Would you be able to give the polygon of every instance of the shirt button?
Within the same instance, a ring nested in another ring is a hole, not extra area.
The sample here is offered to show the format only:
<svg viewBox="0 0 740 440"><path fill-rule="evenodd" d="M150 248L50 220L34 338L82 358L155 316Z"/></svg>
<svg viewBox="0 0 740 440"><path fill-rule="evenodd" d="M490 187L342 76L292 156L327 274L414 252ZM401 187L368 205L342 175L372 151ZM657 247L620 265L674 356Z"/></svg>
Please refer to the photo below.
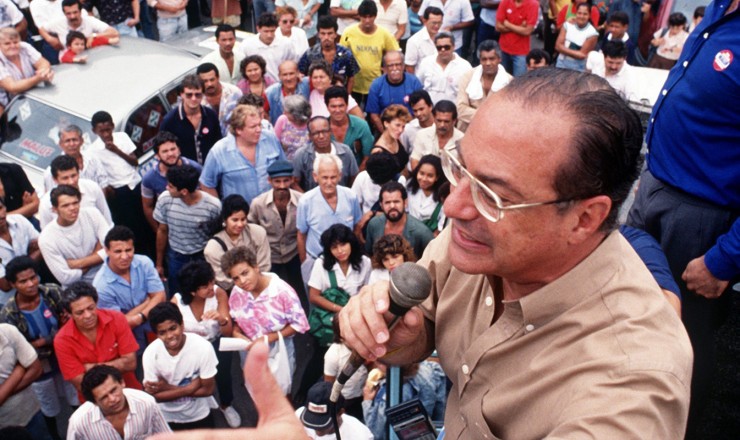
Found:
<svg viewBox="0 0 740 440"><path fill-rule="evenodd" d="M689 61L684 61L683 63L683 67L687 67L689 63L687 62Z"/></svg>
<svg viewBox="0 0 740 440"><path fill-rule="evenodd" d="M525 330L528 332L530 332L534 330L535 328L535 326L531 324L529 324L525 326Z"/></svg>
<svg viewBox="0 0 740 440"><path fill-rule="evenodd" d="M667 95L667 89L663 89L661 93L663 96Z"/></svg>
<svg viewBox="0 0 740 440"><path fill-rule="evenodd" d="M709 33L707 32L706 31L703 35L703 38L706 39L709 37Z"/></svg>
<svg viewBox="0 0 740 440"><path fill-rule="evenodd" d="M652 124L654 122L654 118L651 118L650 121Z"/></svg>
<svg viewBox="0 0 740 440"><path fill-rule="evenodd" d="M462 370L463 374L468 375L470 370L466 363L462 365Z"/></svg>
<svg viewBox="0 0 740 440"><path fill-rule="evenodd" d="M485 302L486 306L491 306L493 303L493 298L489 296L490 297L486 297Z"/></svg>

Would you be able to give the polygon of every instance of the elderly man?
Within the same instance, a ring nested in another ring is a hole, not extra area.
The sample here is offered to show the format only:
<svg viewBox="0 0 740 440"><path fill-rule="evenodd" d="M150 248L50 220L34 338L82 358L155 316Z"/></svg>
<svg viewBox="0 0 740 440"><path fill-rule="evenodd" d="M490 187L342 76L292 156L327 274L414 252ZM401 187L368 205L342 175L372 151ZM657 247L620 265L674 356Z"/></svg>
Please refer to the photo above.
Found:
<svg viewBox="0 0 740 440"><path fill-rule="evenodd" d="M400 51L392 51L386 53L383 58L384 65L386 73L373 81L370 87L369 93L365 110L377 132L382 133L384 129L380 116L384 109L392 104L400 104L405 106L410 112L409 95L414 91L422 89L422 85L414 75L404 71L404 54Z"/></svg>
<svg viewBox="0 0 740 440"><path fill-rule="evenodd" d="M686 439L706 438L702 413L714 406L709 401L713 381L721 377L716 370L715 332L727 321L733 298L731 289L740 274L740 193L737 170L740 133L736 111L729 110L730 96L738 96L740 79L736 56L740 54L738 0L715 0L707 7L704 19L690 35L675 69L671 71L653 111L646 138L649 151L646 170L641 177L639 190L628 219L629 224L647 231L661 243L683 297L682 318L690 336L695 355L691 392L692 399Z"/></svg>
<svg viewBox="0 0 740 440"><path fill-rule="evenodd" d="M408 196L405 186L395 181L384 183L380 189L379 202L383 214L374 217L368 223L365 249L368 253L372 253L373 246L378 239L389 234L402 235L412 247L417 258L421 258L425 248L434 237L432 231L421 221L406 212L408 208L407 201Z"/></svg>
<svg viewBox="0 0 740 440"><path fill-rule="evenodd" d="M430 95L434 103L444 100L449 100L453 102L457 99L459 78L473 68L469 62L454 52L455 37L451 34L444 32L439 32L434 39L437 51L436 55L430 55L422 60L416 74L425 89Z"/></svg>
<svg viewBox="0 0 740 440"><path fill-rule="evenodd" d="M80 0L62 0L62 8L65 18L52 21L45 27L39 27L39 33L47 43L57 50L62 50L65 46L67 33L72 30L82 32L87 39L87 47L91 47L94 37L119 38L119 33L115 28L92 16L82 13L82 6Z"/></svg>
<svg viewBox="0 0 740 440"><path fill-rule="evenodd" d="M353 297L338 316L343 339L365 359L400 365L426 357L436 346L442 366L452 383L445 418L446 438L572 438L585 435L596 438L636 437L679 438L683 435L688 409L692 353L683 325L640 258L616 228L618 211L638 173L642 140L640 119L602 79L574 72L548 69L516 80L486 101L474 118L460 145L444 151L444 168L453 188L444 206L451 223L428 248L419 264L428 269L432 279L432 294L418 307L413 307L390 333L383 319L389 305L388 284L377 284Z"/></svg>
<svg viewBox="0 0 740 440"><path fill-rule="evenodd" d="M428 56L437 54L436 46L434 40L441 27L443 22L444 14L442 10L436 7L427 7L423 14L424 20L424 27L418 32L409 38L406 45L405 57L406 71L412 74L416 72L422 60Z"/></svg>
<svg viewBox="0 0 740 440"><path fill-rule="evenodd" d="M313 166L313 180L317 182L318 186L305 193L298 203L297 222L298 233L297 237L298 253L301 263L301 273L305 284L309 280L314 261L323 251L320 241L321 234L333 224L340 223L352 228L357 224L362 215L359 203L354 193L348 188L338 184L342 176L342 161L336 154L321 154L314 159Z"/></svg>
<svg viewBox="0 0 740 440"><path fill-rule="evenodd" d="M269 190L269 184L267 180L267 168L274 162L285 157L284 150L274 133L262 130L261 123L261 116L259 110L253 106L239 105L234 111L230 120L230 130L231 134L217 143L204 166L200 181L204 191L216 197L225 197L232 194L239 194L249 203L258 195Z"/></svg>
<svg viewBox="0 0 740 440"><path fill-rule="evenodd" d="M289 39L281 36L276 36L276 30L278 27L278 19L274 13L265 13L258 17L257 24L257 34L244 40L241 45L241 50L244 57L252 55L259 55L265 59L266 63L266 70L265 75L271 78L276 82L279 78L279 67L284 61L291 60L296 61L298 58Z"/></svg>
<svg viewBox="0 0 740 440"><path fill-rule="evenodd" d="M347 187L351 186L352 181L358 172L358 165L350 148L345 144L338 142L332 142L330 124L328 118L317 116L309 120L308 127L311 143L299 149L293 159L293 175L296 179L295 184L304 191L309 191L319 185L315 179L314 164L315 158L320 154L334 154L342 161L341 174L338 184Z"/></svg>
<svg viewBox="0 0 740 440"><path fill-rule="evenodd" d="M85 373L97 365L108 365L121 371L129 388L143 389L133 372L137 366L136 354L138 345L124 315L120 312L101 309L97 308L98 296L97 291L90 283L79 281L71 284L62 294L62 304L71 317L58 332L54 340L54 347L63 377L74 385L80 395L82 402L81 385Z"/></svg>
<svg viewBox="0 0 740 440"><path fill-rule="evenodd" d="M98 158L89 152L84 153L80 150L84 142L82 129L75 125L70 125L61 128L59 132L59 140L58 144L64 155L70 156L77 161L79 172L79 177L90 180L96 183L104 192L108 196L112 195L114 189L109 185L108 173ZM50 166L44 171L44 189L48 192L55 186Z"/></svg>
<svg viewBox="0 0 740 440"><path fill-rule="evenodd" d="M203 63L212 63L218 68L218 75L225 83L236 84L242 77L240 70L240 63L245 58L240 50L234 51L236 43L235 28L228 24L221 24L216 27L215 34L216 42L219 48L202 58Z"/></svg>
<svg viewBox="0 0 740 440"><path fill-rule="evenodd" d="M319 30L317 34L319 42L302 55L299 62L299 70L304 75L308 75L308 71L311 64L316 61L323 60L331 64L335 79L342 78L348 91L352 90L355 75L359 72L359 67L351 51L347 47L337 44L337 31L338 27L336 18L328 16L323 16L318 19L317 29Z"/></svg>
<svg viewBox="0 0 740 440"><path fill-rule="evenodd" d="M433 119L434 125L420 130L419 130L414 139L414 148L410 155L411 170L415 168L419 161L424 155L431 154L438 156L442 156L442 150L453 147L457 141L463 137L463 133L455 127L457 120L457 109L454 103L444 100L437 103L432 110Z"/></svg>
<svg viewBox="0 0 740 440"><path fill-rule="evenodd" d="M310 91L308 78L301 79L299 76L298 66L296 61L288 60L281 63L279 67L279 82L268 87L265 93L267 101L266 107L269 113L269 119L271 124L275 124L277 120L283 113L283 98L287 96L295 94L300 95L308 100Z"/></svg>
<svg viewBox="0 0 740 440"><path fill-rule="evenodd" d="M203 63L197 67L196 72L203 84L204 96L200 104L211 109L218 115L222 136L228 135L228 129L229 119L233 110L236 106L242 95L241 90L233 84L221 82L220 79L219 69L212 63Z"/></svg>
<svg viewBox="0 0 740 440"><path fill-rule="evenodd" d="M178 146L183 156L199 163L203 164L210 150L222 137L218 114L211 109L202 104L204 84L197 75L186 75L180 85L180 104L171 109L164 117L160 129L168 131L176 135L178 140Z"/></svg>
<svg viewBox="0 0 740 440"><path fill-rule="evenodd" d="M500 63L501 59L501 53L500 48L494 40L485 40L478 46L477 56L481 64L466 73L460 78L458 89L457 105L458 115L458 128L464 132L472 119L476 111L489 96L505 87L512 79Z"/></svg>
<svg viewBox="0 0 740 440"><path fill-rule="evenodd" d="M121 433L125 432L125 438L146 438L158 433L167 433L171 431L154 397L142 391L131 389L117 368L101 364L92 368L83 375L81 390L87 401L75 411L69 419L68 438L78 440L95 440L121 438Z"/></svg>

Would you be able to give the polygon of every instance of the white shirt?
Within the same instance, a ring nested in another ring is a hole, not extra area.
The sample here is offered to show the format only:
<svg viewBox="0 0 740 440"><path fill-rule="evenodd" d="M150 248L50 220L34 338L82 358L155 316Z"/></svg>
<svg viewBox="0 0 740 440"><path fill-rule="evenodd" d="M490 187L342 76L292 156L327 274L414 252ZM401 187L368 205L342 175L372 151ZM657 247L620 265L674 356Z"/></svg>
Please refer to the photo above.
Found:
<svg viewBox="0 0 740 440"><path fill-rule="evenodd" d="M28 247L31 242L38 239L39 233L33 226L28 219L19 214L7 214L6 220L12 241L12 245L0 237L0 278L4 278L6 274L5 267L12 259L19 256L23 256L28 254ZM0 304L5 304L7 300L15 295L15 289L6 292L0 291Z"/></svg>
<svg viewBox="0 0 740 440"><path fill-rule="evenodd" d="M9 0L0 0L0 27L13 27L19 23L24 19L23 15L13 2Z"/></svg>
<svg viewBox="0 0 740 440"><path fill-rule="evenodd" d="M218 362L213 346L205 338L193 333L185 333L186 337L184 345L178 354L174 356L170 355L161 339L154 340L145 350L142 359L144 374L144 382L156 382L161 378L169 384L182 387L192 382L195 378L208 379L215 377ZM167 422L182 423L194 422L201 420L209 415L211 408L216 408L217 404L213 396L205 397L183 397L172 401L160 402L159 406Z"/></svg>
<svg viewBox="0 0 740 440"><path fill-rule="evenodd" d="M142 391L124 387L123 392L129 407L129 411L124 424L124 440L134 440L145 439L154 434L171 432L154 398L150 395ZM70 416L66 440L121 440L120 436L113 426L104 416L98 406L88 401L83 404Z"/></svg>
<svg viewBox="0 0 740 440"><path fill-rule="evenodd" d="M387 269L383 268L381 269L374 269L372 270L369 278L368 285L371 285L379 281L390 281L390 273Z"/></svg>
<svg viewBox="0 0 740 440"><path fill-rule="evenodd" d="M300 58L309 48L308 40L306 33L302 28L293 26L291 30L291 36L287 37L283 34L281 28L278 27L276 30L276 35L280 36L289 40L293 48L294 54Z"/></svg>
<svg viewBox="0 0 740 440"><path fill-rule="evenodd" d="M46 28L51 22L63 19L65 19L62 8L62 0L33 0L30 5L30 12L37 27ZM86 14L86 10L83 9L83 14Z"/></svg>
<svg viewBox="0 0 740 440"><path fill-rule="evenodd" d="M424 155L431 154L439 157L441 154L435 126L432 126L419 130L414 141L414 151L411 153L410 158L419 161ZM453 132L453 135L450 139L442 148L446 148L454 145L456 141L460 140L464 134L459 130L456 127Z"/></svg>
<svg viewBox="0 0 740 440"><path fill-rule="evenodd" d="M624 99L629 100L632 94L630 91L635 80L633 67L625 62L618 73L614 75L607 76L605 72L605 64L592 71L592 73L605 79Z"/></svg>
<svg viewBox="0 0 740 440"><path fill-rule="evenodd" d="M105 198L104 194L101 189L96 183L86 179L80 178L78 186L82 196L80 206L82 208L90 208L97 209L103 216L112 228L113 223L110 211ZM41 199L39 209L39 220L41 228L45 228L48 224L56 220L58 214L53 211L50 199L50 192L47 192Z"/></svg>
<svg viewBox="0 0 740 440"><path fill-rule="evenodd" d="M425 195L423 190L419 189L415 194L408 190L408 206L407 213L421 221L425 221L431 218L439 202L434 200L433 194ZM438 216L438 230L442 231L445 220L444 210L440 209Z"/></svg>
<svg viewBox="0 0 740 440"><path fill-rule="evenodd" d="M414 118L408 123L406 125L400 139L401 143L405 146L409 155L413 152L414 148L414 142L417 134L422 128L417 118ZM430 127L434 127L433 123ZM409 166L410 169L410 163Z"/></svg>
<svg viewBox="0 0 740 440"><path fill-rule="evenodd" d="M330 4L330 8L340 8L346 10L357 10L362 0L331 0ZM350 18L337 18L338 29L336 33L341 36L344 30L348 27L354 24L360 22L356 19Z"/></svg>
<svg viewBox="0 0 740 440"><path fill-rule="evenodd" d="M268 46L259 39L259 33L244 40L241 46L242 52L245 57L252 55L260 55L265 59L266 65L266 75L269 75L275 82L279 82L278 71L279 65L286 60L292 60L299 61L297 57L290 40L278 35L276 30L276 35L272 43Z"/></svg>
<svg viewBox="0 0 740 440"><path fill-rule="evenodd" d="M141 180L136 168L132 166L122 158L115 153L106 149L102 140L99 138L85 149L85 153L93 154L100 161L107 171L110 185L115 188L127 186L131 189L135 188ZM136 150L136 146L125 132L113 132L113 142L123 153L128 154L132 153Z"/></svg>
<svg viewBox="0 0 740 440"><path fill-rule="evenodd" d="M443 5L442 0L424 0L419 10L419 16L423 17L423 15L427 7L434 6L442 10L444 14L442 26L440 31L446 28L462 22L474 21L474 17L470 0L447 0ZM463 30L456 30L451 32L455 38L455 49L459 49L462 45L463 39Z"/></svg>
<svg viewBox="0 0 740 440"><path fill-rule="evenodd" d="M192 308L182 302L182 298L180 293L174 294L175 302L183 316L184 330L189 333L195 333L211 341L215 340L220 334L220 327L218 321L213 319L198 320L193 313ZM215 296L205 299L204 303L203 314L209 311L218 309L218 298ZM214 284L214 293L218 289Z"/></svg>
<svg viewBox="0 0 740 440"><path fill-rule="evenodd" d="M233 47L233 70L229 72L228 66L225 60L222 58L218 49L208 54L203 58L202 63L210 62L216 66L219 72L219 79L223 82L228 82L235 85L242 77L240 70L240 64L244 57L243 53L238 44Z"/></svg>
<svg viewBox="0 0 740 440"><path fill-rule="evenodd" d="M430 36L425 26L419 31L410 37L407 42L405 58L405 64L408 66L413 66L415 69L415 73L417 73L422 60L428 56L432 55L436 56L437 54L436 45Z"/></svg>
<svg viewBox="0 0 740 440"><path fill-rule="evenodd" d="M332 343L328 349L324 357L324 375L329 376L338 377L343 367L351 355L351 350L341 343ZM363 364L349 379L342 390L342 396L347 399L362 397L364 384L368 374L366 367Z"/></svg>
<svg viewBox="0 0 740 440"><path fill-rule="evenodd" d="M352 185L351 189L356 195L361 207L363 213L370 211L373 206L378 200L381 186L375 183L369 175L367 171L363 170L362 172L358 173ZM401 176L398 181L403 185L405 185L406 181L405 177Z"/></svg>
<svg viewBox="0 0 740 440"><path fill-rule="evenodd" d="M79 172L79 177L93 181L101 188L106 188L109 184L107 171L101 162L95 157L89 154L82 154L83 168ZM44 170L44 189L47 193L57 186L54 182L50 166Z"/></svg>
<svg viewBox="0 0 740 440"><path fill-rule="evenodd" d="M70 28L66 17L52 21L44 28L46 31L57 34L59 41L64 45L66 41L66 36L70 30L75 30L81 32L87 37L91 37L93 33L101 33L105 31L111 26L94 17L83 14L81 18L81 25L75 29Z"/></svg>
<svg viewBox="0 0 740 440"><path fill-rule="evenodd" d="M375 24L384 28L393 35L395 36L399 25L408 23L408 10L405 0L392 0L387 10L381 5L380 0L374 0L377 6L378 12L376 17Z"/></svg>
<svg viewBox="0 0 740 440"><path fill-rule="evenodd" d="M422 60L418 69L415 73L424 88L430 95L434 104L442 100L447 100L456 103L459 81L463 74L472 69L472 67L468 61L454 54L454 57L444 69L436 62L437 55L432 55L428 56Z"/></svg>
<svg viewBox="0 0 740 440"><path fill-rule="evenodd" d="M372 268L371 263L368 257L363 255L359 270L355 270L350 264L346 276L341 269L339 263L335 263L332 269L335 274L338 287L346 291L350 296L354 296L359 292L360 288L366 285L368 281L370 272ZM331 287L328 271L323 268L323 257L319 257L315 262L308 282L309 287L314 288L322 292Z"/></svg>

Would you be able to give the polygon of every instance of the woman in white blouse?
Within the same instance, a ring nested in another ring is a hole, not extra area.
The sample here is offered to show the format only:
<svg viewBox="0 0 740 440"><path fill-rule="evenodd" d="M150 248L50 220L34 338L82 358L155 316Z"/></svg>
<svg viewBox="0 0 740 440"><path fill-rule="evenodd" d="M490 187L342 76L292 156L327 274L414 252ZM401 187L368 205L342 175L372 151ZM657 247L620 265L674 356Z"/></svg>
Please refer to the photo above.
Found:
<svg viewBox="0 0 740 440"><path fill-rule="evenodd" d="M408 214L420 220L429 227L436 236L441 230L445 222L445 216L442 207L443 203L441 199L439 189L447 180L442 170L440 157L433 155L425 155L419 161L412 173L407 184L408 194Z"/></svg>

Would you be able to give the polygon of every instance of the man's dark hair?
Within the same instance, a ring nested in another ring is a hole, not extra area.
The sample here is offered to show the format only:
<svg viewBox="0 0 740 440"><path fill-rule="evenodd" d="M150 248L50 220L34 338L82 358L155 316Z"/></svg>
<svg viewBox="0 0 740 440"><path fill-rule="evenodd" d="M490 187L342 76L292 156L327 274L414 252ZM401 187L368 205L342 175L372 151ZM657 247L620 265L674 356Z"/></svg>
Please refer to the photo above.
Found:
<svg viewBox="0 0 740 440"><path fill-rule="evenodd" d="M75 197L79 200L81 200L81 194L78 188L68 185L60 185L50 191L50 200L53 207L58 207L58 200L60 196L70 196Z"/></svg>
<svg viewBox="0 0 740 440"><path fill-rule="evenodd" d="M369 16L376 17L378 13L377 5L374 1L364 0L359 6L357 10L359 17L367 17Z"/></svg>
<svg viewBox="0 0 740 440"><path fill-rule="evenodd" d="M5 279L11 283L15 283L17 279L18 274L29 269L33 269L37 274L38 272L37 265L35 261L28 256L24 255L25 256L19 256L14 258L7 263L5 267Z"/></svg>
<svg viewBox="0 0 740 440"><path fill-rule="evenodd" d="M71 304L84 297L90 297L97 305L98 299L98 295L97 291L93 285L86 281L75 281L68 286L62 293L61 298L61 304L67 312L71 312Z"/></svg>
<svg viewBox="0 0 740 440"><path fill-rule="evenodd" d="M338 98L342 98L345 102L345 104L348 104L348 93L346 88L338 86L333 86L328 88L325 92L324 97L325 104L328 106L331 99Z"/></svg>
<svg viewBox="0 0 740 440"><path fill-rule="evenodd" d="M382 204L383 198L383 194L387 193L400 192L403 200L407 200L408 194L405 186L400 183L396 181L389 181L382 185L379 194L379 200Z"/></svg>
<svg viewBox="0 0 740 440"><path fill-rule="evenodd" d="M234 27L228 24L226 24L222 23L217 26L214 34L216 39L218 39L221 33L234 33L234 36L236 32Z"/></svg>
<svg viewBox="0 0 740 440"><path fill-rule="evenodd" d="M699 6L694 10L693 17L694 19L702 17L706 16L705 15L706 6Z"/></svg>
<svg viewBox="0 0 740 440"><path fill-rule="evenodd" d="M434 37L434 41L435 45L440 39L448 39L450 40L454 50L455 43L456 43L454 34L447 32L440 32Z"/></svg>
<svg viewBox="0 0 740 440"><path fill-rule="evenodd" d="M532 49L526 56L525 60L527 65L529 65L530 60L534 60L536 64L539 63L544 59L548 67L551 63L551 58L550 54L546 51L542 49L536 48L538 49Z"/></svg>
<svg viewBox="0 0 740 440"><path fill-rule="evenodd" d="M617 11L612 14L612 15L608 17L606 22L609 23L618 23L627 26L629 25L629 17L627 13L623 11Z"/></svg>
<svg viewBox="0 0 740 440"><path fill-rule="evenodd" d="M606 41L602 47L602 52L604 57L615 58L622 58L626 59L628 55L627 47L625 43L620 41Z"/></svg>
<svg viewBox="0 0 740 440"><path fill-rule="evenodd" d="M264 27L273 27L278 28L278 18L274 13L266 12L261 14L257 21L257 28Z"/></svg>
<svg viewBox="0 0 740 440"><path fill-rule="evenodd" d="M419 101L423 100L428 106L432 106L433 104L431 97L427 91L423 89L419 89L412 92L409 96L409 103L411 107L415 106Z"/></svg>
<svg viewBox="0 0 740 440"><path fill-rule="evenodd" d="M177 275L180 288L179 293L182 301L185 305L189 305L192 301L197 290L208 285L215 280L215 272L209 263L203 260L195 260L186 264Z"/></svg>
<svg viewBox="0 0 740 440"><path fill-rule="evenodd" d="M502 97L532 109L541 109L548 112L557 110L560 114L570 115L579 122L574 126L574 131L567 143L572 150L567 161L556 171L553 186L559 200L578 200L606 194L612 201L611 210L601 227L601 231L609 231L616 227L618 213L640 171L643 131L639 117L603 78L571 70L550 68L532 71L514 80L502 90ZM569 202L559 205L563 209L570 207Z"/></svg>
<svg viewBox="0 0 740 440"><path fill-rule="evenodd" d="M336 18L329 15L325 15L318 18L317 27L318 30L325 29L334 29L335 32L338 31L338 24Z"/></svg>
<svg viewBox="0 0 740 440"><path fill-rule="evenodd" d="M152 139L152 143L155 154L158 154L160 146L168 142L172 142L177 143L178 140L175 134L165 130L162 130Z"/></svg>
<svg viewBox="0 0 740 440"><path fill-rule="evenodd" d="M171 167L167 170L166 178L168 182L174 186L178 191L184 189L191 193L196 192L199 182L200 172L195 167L185 164L177 166Z"/></svg>
<svg viewBox="0 0 740 440"><path fill-rule="evenodd" d="M501 49L499 45L496 41L491 39L488 39L481 42L478 47L476 52L479 58L482 52L488 52L493 51L497 54L498 58L501 58Z"/></svg>
<svg viewBox="0 0 740 440"><path fill-rule="evenodd" d="M61 3L62 8L67 7L74 6L72 5L77 5L80 7L80 11L82 9L82 5L80 0L63 0Z"/></svg>
<svg viewBox="0 0 740 440"><path fill-rule="evenodd" d="M105 123L109 123L113 124L113 119L109 112L103 111L99 111L94 113L91 119L91 124L94 130L98 124Z"/></svg>
<svg viewBox="0 0 740 440"><path fill-rule="evenodd" d="M254 107L264 108L264 99L259 95L252 93L248 93L239 98L238 104L256 106Z"/></svg>
<svg viewBox="0 0 740 440"><path fill-rule="evenodd" d="M431 7L427 7L423 14L423 16L424 20L428 20L430 15L440 16L444 16L444 12L439 8L438 7L430 6Z"/></svg>
<svg viewBox="0 0 740 440"><path fill-rule="evenodd" d="M456 120L458 116L456 105L452 101L446 100L441 100L435 104L432 110L432 114L436 116L437 113L452 113L453 117L453 120Z"/></svg>
<svg viewBox="0 0 740 440"><path fill-rule="evenodd" d="M158 304L151 309L149 313L148 318L152 330L156 333L158 325L159 325L168 320L171 320L180 325L183 325L183 317L177 305L171 302L167 301Z"/></svg>
<svg viewBox="0 0 740 440"><path fill-rule="evenodd" d="M687 22L687 19L685 15L679 12L678 12L670 14L668 20L668 25L671 26L685 26Z"/></svg>
<svg viewBox="0 0 740 440"><path fill-rule="evenodd" d="M197 89L202 91L203 87L203 83L201 79L195 74L189 74L184 77L180 84L180 92L183 93L186 88L193 89Z"/></svg>
<svg viewBox="0 0 740 440"><path fill-rule="evenodd" d="M51 162L50 167L52 176L55 180L58 176L59 172L66 171L73 169L77 170L79 173L79 166L76 160L70 156L64 155L59 155Z"/></svg>
<svg viewBox="0 0 740 440"><path fill-rule="evenodd" d="M199 74L207 73L212 71L215 72L217 78L220 77L218 69L216 65L212 63L208 62L199 65L196 70L196 74L201 75Z"/></svg>
<svg viewBox="0 0 740 440"><path fill-rule="evenodd" d="M104 239L104 246L109 249L111 241L123 241L121 242L132 241L132 243L135 239L135 235L133 231L126 226L120 225L116 225L107 233Z"/></svg>
<svg viewBox="0 0 740 440"><path fill-rule="evenodd" d="M82 32L71 30L67 34L65 43L66 47L69 47L75 39L81 39L84 43L85 41L85 46L87 47L86 41L87 41L85 36Z"/></svg>
<svg viewBox="0 0 740 440"><path fill-rule="evenodd" d="M96 388L101 385L110 377L116 382L123 383L122 373L114 367L102 364L93 367L84 374L80 387L84 398L90 402L96 403L94 398L93 391Z"/></svg>
<svg viewBox="0 0 740 440"><path fill-rule="evenodd" d="M369 155L366 164L366 170L372 181L377 185L381 185L395 178L399 167L398 161L395 156L387 151L383 150Z"/></svg>

